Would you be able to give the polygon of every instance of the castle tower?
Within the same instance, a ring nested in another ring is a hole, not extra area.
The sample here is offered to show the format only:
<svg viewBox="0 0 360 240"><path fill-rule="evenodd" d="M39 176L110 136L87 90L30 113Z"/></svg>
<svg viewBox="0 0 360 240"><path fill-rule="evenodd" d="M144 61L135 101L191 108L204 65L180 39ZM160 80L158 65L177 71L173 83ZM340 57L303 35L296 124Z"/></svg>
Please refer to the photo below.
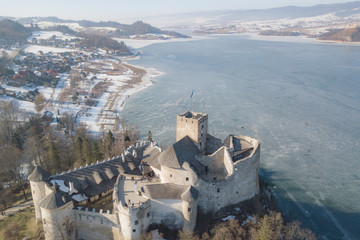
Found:
<svg viewBox="0 0 360 240"><path fill-rule="evenodd" d="M52 188L52 192L43 198L39 203L39 207L41 211L42 220L45 238L47 240L58 239L62 239L75 240L76 232L76 226L75 217L72 210L74 208L74 204L70 196L58 190L58 186L55 184Z"/></svg>
<svg viewBox="0 0 360 240"><path fill-rule="evenodd" d="M205 154L206 148L206 140L208 121L208 115L203 113L199 113L190 111L186 111L186 112L177 116L176 142L180 140L185 136L189 136L197 145L202 154Z"/></svg>
<svg viewBox="0 0 360 240"><path fill-rule="evenodd" d="M39 202L46 196L49 191L49 180L50 174L43 170L40 166L36 165L32 173L28 176L28 180L30 181L31 191L34 204L36 220L37 223L42 221L41 220L41 213L39 205Z"/></svg>

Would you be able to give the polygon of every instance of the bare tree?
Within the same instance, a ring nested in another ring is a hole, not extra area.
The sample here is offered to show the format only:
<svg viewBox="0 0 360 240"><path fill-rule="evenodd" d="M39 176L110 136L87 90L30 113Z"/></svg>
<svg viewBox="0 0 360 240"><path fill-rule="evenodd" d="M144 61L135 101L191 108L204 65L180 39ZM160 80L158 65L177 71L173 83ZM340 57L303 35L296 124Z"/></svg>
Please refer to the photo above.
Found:
<svg viewBox="0 0 360 240"><path fill-rule="evenodd" d="M42 95L44 94L39 93L41 94L37 94L34 100L35 106L36 111L39 112L43 110L43 109L46 105L46 100L44 96Z"/></svg>
<svg viewBox="0 0 360 240"><path fill-rule="evenodd" d="M23 184L20 173L22 157L22 155L19 149L11 145L7 145L0 148L0 182L6 182L11 191L17 183ZM11 196L8 195L5 186L2 190L2 201L5 208L9 203ZM27 196L23 190L24 196ZM24 186L20 186L23 188L24 189Z"/></svg>
<svg viewBox="0 0 360 240"><path fill-rule="evenodd" d="M21 124L22 115L20 113L19 108L17 103L12 101L0 101L0 141L4 144L7 142L11 141L14 134L14 130Z"/></svg>
<svg viewBox="0 0 360 240"><path fill-rule="evenodd" d="M73 89L78 87L79 83L81 80L81 75L79 70L77 70L73 69L75 70L71 70L70 75L70 90L74 90Z"/></svg>
<svg viewBox="0 0 360 240"><path fill-rule="evenodd" d="M65 217L65 219L60 223L57 217L54 222L57 233L54 239L58 239L67 240L73 239L73 237L75 233L76 228L76 224L75 220L69 217Z"/></svg>

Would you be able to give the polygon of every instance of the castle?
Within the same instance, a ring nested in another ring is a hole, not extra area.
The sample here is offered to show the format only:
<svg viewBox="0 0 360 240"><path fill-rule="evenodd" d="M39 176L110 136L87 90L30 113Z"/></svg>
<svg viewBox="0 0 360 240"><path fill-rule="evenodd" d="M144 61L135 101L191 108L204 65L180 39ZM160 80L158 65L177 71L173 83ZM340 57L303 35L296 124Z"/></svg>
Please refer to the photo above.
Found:
<svg viewBox="0 0 360 240"><path fill-rule="evenodd" d="M259 192L258 172L260 157L260 142L256 139L247 136L235 135L230 135L223 141L208 134L208 114L187 111L177 116L176 143L163 151L154 142L143 142L131 146L120 156L63 173L51 176L37 165L28 178L30 182L37 222L42 222L46 240L56 239L65 237L69 239L137 239L152 225L162 224L171 229L179 229L193 231L196 225L198 212L214 214L224 208L252 198ZM113 210L104 211L100 209L88 209L87 205L112 194Z"/></svg>

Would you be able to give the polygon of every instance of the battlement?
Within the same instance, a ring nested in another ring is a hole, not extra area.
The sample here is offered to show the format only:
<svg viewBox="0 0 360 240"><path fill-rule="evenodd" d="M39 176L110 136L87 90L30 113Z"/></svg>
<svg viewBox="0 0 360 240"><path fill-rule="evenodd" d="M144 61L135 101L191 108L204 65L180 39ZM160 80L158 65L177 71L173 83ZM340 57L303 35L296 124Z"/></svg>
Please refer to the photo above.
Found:
<svg viewBox="0 0 360 240"><path fill-rule="evenodd" d="M185 113L177 115L180 117L195 119L197 119L198 120L207 118L208 115L203 113L201 113L190 111L186 111Z"/></svg>

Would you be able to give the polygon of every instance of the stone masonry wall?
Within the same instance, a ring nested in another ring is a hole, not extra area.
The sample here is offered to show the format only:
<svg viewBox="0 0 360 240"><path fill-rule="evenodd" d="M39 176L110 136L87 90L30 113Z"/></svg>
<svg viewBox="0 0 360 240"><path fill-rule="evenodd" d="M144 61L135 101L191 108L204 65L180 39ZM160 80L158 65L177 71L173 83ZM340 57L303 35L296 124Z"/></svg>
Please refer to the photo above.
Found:
<svg viewBox="0 0 360 240"><path fill-rule="evenodd" d="M117 239L116 236L120 236L120 228L116 214L105 212L107 213L100 212L96 212L80 210L73 209L73 213L75 217L77 233L77 239L97 240L98 239L110 240Z"/></svg>

